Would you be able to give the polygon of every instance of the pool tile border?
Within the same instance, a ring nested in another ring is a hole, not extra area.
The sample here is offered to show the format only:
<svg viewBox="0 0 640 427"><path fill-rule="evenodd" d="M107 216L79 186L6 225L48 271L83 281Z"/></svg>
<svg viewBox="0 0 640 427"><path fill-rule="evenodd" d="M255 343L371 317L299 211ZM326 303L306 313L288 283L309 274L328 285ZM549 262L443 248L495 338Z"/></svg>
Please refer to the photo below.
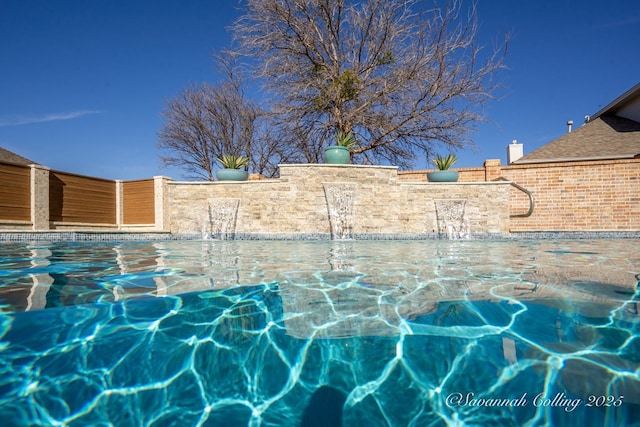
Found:
<svg viewBox="0 0 640 427"><path fill-rule="evenodd" d="M163 232L98 232L80 231L12 232L0 231L0 242L49 241L143 241L176 240L204 240L201 234L174 234ZM640 231L630 231L618 232L614 231L598 232L562 231L558 232L515 232L506 234L502 233L475 233L462 240L524 240L528 239L545 240L602 239L640 239ZM212 236L211 240L307 240L312 241L331 240L331 235L327 233L237 233L233 235ZM350 240L445 240L448 238L437 233L368 233L353 235Z"/></svg>
<svg viewBox="0 0 640 427"><path fill-rule="evenodd" d="M596 239L640 239L640 231L591 231L587 232L577 231L551 231L547 232L514 232L510 233L509 238L516 239L556 240Z"/></svg>
<svg viewBox="0 0 640 427"><path fill-rule="evenodd" d="M169 233L150 233L146 232L142 233L122 232L86 232L64 231L60 232L50 231L44 232L0 232L0 242L4 242L13 241L17 242L26 241L133 241L156 240L177 240L177 236L173 236Z"/></svg>

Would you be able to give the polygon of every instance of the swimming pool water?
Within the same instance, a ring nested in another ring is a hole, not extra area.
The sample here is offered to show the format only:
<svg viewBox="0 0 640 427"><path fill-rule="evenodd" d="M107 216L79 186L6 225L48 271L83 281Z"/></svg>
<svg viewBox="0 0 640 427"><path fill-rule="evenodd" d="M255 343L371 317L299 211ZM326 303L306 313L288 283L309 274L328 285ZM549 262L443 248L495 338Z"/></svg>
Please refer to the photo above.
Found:
<svg viewBox="0 0 640 427"><path fill-rule="evenodd" d="M319 420L340 405L344 426L548 425L563 426L640 426L640 259L637 239L554 241L183 241L100 243L8 243L0 245L0 418L5 425L221 426L292 426L310 418ZM336 399L321 400L316 412L305 418L318 391L329 390Z"/></svg>

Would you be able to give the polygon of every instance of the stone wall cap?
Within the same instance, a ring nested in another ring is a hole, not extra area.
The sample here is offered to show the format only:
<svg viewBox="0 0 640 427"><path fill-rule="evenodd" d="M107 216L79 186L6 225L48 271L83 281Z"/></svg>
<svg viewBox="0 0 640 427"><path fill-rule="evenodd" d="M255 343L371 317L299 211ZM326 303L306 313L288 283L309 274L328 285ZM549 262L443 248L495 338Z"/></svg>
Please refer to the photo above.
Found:
<svg viewBox="0 0 640 427"><path fill-rule="evenodd" d="M337 167L340 168L353 168L355 169L359 168L366 169L381 169L396 170L399 168L396 166L374 165L366 165L344 164L330 164L320 163L318 164L279 164L278 167L280 168L299 167L303 167L310 168L308 167L327 168Z"/></svg>
<svg viewBox="0 0 640 427"><path fill-rule="evenodd" d="M27 166L33 169L38 169L48 171L52 170L51 169L50 167L34 163L32 164L30 164Z"/></svg>
<svg viewBox="0 0 640 427"><path fill-rule="evenodd" d="M452 182L425 182L419 181L420 182L401 181L397 183L400 185L423 185L427 186L450 185L448 186L455 185L506 185L504 184L510 185L512 181L500 180L502 181L474 181Z"/></svg>
<svg viewBox="0 0 640 427"><path fill-rule="evenodd" d="M234 181L168 181L166 185L226 185L231 184L231 185L264 184L278 182L278 179L263 179L261 180L256 180Z"/></svg>

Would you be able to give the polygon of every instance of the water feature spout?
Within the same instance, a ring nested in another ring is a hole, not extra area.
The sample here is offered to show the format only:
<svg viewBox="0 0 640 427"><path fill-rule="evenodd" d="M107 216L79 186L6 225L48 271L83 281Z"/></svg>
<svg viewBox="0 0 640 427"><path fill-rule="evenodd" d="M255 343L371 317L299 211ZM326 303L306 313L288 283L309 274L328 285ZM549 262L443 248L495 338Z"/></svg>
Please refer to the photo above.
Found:
<svg viewBox="0 0 640 427"><path fill-rule="evenodd" d="M355 183L323 183L327 203L332 239L348 239L353 238L353 232L355 223L354 206Z"/></svg>
<svg viewBox="0 0 640 427"><path fill-rule="evenodd" d="M465 215L466 199L441 199L439 200L434 200L438 227L438 233L441 238L446 238L452 240L457 239L470 238L470 229L468 220Z"/></svg>
<svg viewBox="0 0 640 427"><path fill-rule="evenodd" d="M208 208L203 223L202 235L203 239L209 239L230 240L234 238L236 229L237 213L240 199L234 198L210 198L208 201Z"/></svg>

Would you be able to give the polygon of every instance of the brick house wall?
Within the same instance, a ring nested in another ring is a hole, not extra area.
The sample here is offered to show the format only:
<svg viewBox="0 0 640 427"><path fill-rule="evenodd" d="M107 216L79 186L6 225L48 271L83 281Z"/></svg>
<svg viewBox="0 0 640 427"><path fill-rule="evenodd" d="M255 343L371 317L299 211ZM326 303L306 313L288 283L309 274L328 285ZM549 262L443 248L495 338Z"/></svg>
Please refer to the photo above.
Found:
<svg viewBox="0 0 640 427"><path fill-rule="evenodd" d="M511 232L537 231L640 231L640 158L634 159L601 160L549 163L500 165L499 160L488 160L482 168L461 168L459 181L493 180L500 177L516 183L531 191L535 198L535 208L533 214L527 218L511 217ZM522 214L527 211L529 203L527 196L523 193L514 189L511 193L510 210L512 215ZM399 172L399 181L426 181L426 171Z"/></svg>
<svg viewBox="0 0 640 427"><path fill-rule="evenodd" d="M585 230L594 231L606 230L619 231L633 231L640 230L640 159L593 161L520 165L511 165L503 168L503 177L522 185L534 193L536 204L535 213L530 218L513 218L511 223L512 231L564 230L571 231Z"/></svg>

